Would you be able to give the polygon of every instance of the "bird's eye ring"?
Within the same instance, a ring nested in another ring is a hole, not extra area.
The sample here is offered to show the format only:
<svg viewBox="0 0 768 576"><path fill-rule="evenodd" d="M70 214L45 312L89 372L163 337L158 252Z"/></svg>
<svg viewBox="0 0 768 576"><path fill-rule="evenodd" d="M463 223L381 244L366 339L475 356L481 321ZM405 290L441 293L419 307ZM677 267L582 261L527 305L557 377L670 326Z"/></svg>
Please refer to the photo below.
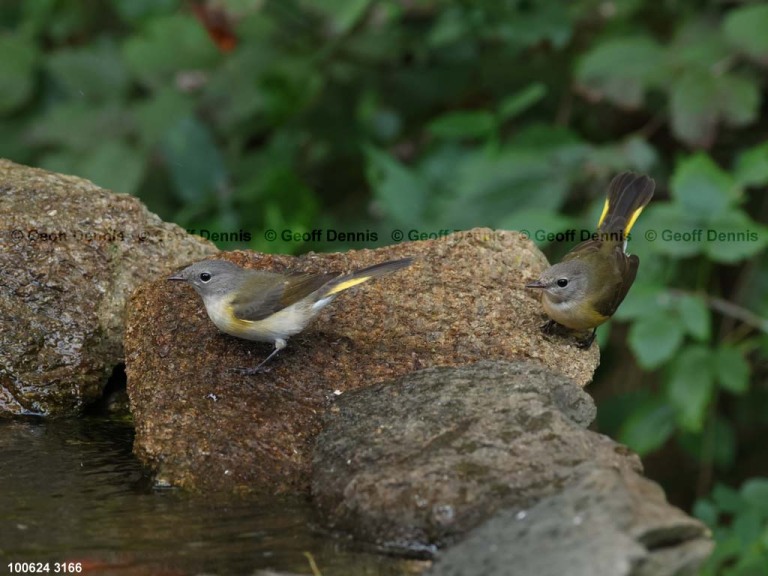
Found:
<svg viewBox="0 0 768 576"><path fill-rule="evenodd" d="M557 285L562 288L566 287L568 284L568 279L564 278L561 278L556 281Z"/></svg>
<svg viewBox="0 0 768 576"><path fill-rule="evenodd" d="M209 272L204 272L199 275L201 281L205 283L209 282L211 280L212 276Z"/></svg>

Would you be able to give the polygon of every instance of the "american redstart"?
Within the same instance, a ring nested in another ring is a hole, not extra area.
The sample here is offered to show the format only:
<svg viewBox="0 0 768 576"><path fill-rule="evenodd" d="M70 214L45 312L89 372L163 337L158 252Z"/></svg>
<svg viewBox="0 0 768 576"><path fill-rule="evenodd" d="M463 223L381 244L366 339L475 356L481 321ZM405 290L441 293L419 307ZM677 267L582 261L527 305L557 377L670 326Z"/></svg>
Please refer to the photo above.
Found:
<svg viewBox="0 0 768 576"><path fill-rule="evenodd" d="M315 316L341 292L374 278L394 272L411 264L412 260L408 258L382 263L346 274L334 273L281 273L243 268L226 260L207 260L195 263L172 276L168 280L189 282L202 298L208 315L215 325L223 332L244 339L274 343L275 350L252 371L258 372L264 364L287 345L287 339L303 330Z"/></svg>
<svg viewBox="0 0 768 576"><path fill-rule="evenodd" d="M550 320L542 327L547 332L552 332L558 324L574 330L592 330L590 336L578 343L579 347L589 348L594 340L597 327L609 319L624 299L635 279L639 264L639 257L626 254L626 239L637 218L653 196L655 182L647 176L626 172L615 177L610 184L602 213L598 223L597 233L568 252L561 262L546 269L537 281L528 283L525 287L541 289L543 307Z"/></svg>

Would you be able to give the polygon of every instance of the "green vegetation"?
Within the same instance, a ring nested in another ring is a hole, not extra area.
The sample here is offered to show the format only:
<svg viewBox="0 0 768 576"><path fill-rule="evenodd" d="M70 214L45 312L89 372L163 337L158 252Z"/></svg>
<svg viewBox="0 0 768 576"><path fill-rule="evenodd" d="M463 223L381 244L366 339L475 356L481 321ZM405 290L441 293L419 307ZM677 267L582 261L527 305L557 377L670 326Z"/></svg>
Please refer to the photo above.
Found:
<svg viewBox="0 0 768 576"><path fill-rule="evenodd" d="M669 495L711 524L719 542L709 573L733 575L768 573L768 501L764 439L768 430L768 268L765 261L768 172L768 5L759 2L600 0L320 0L222 0L207 21L226 21L218 47L188 3L177 0L38 0L0 5L0 156L92 179L101 186L140 196L155 212L192 230L250 232L249 249L273 252L358 248L391 243L393 229L429 233L480 226L527 230L533 237L595 225L607 183L615 172L631 168L655 176L657 196L634 228L630 249L642 262L637 282L613 323L599 332L605 359L593 390L600 401L599 428L648 457L650 473L666 471ZM283 239L284 229L300 235L315 229L365 233L362 239L341 242ZM553 259L571 246L547 245ZM222 249L242 247L243 243L221 242Z"/></svg>

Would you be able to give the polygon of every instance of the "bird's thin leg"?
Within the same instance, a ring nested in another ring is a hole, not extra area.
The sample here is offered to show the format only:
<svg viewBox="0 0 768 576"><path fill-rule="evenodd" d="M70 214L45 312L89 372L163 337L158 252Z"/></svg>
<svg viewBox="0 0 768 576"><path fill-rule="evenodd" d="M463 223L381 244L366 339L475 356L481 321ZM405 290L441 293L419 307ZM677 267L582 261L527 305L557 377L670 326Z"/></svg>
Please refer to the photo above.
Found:
<svg viewBox="0 0 768 576"><path fill-rule="evenodd" d="M253 375L264 372L269 371L263 368L266 363L271 359L280 351L285 348L287 344L286 340L282 339L276 339L275 342L275 349L258 365L254 368L248 368L238 369L238 372L245 375Z"/></svg>

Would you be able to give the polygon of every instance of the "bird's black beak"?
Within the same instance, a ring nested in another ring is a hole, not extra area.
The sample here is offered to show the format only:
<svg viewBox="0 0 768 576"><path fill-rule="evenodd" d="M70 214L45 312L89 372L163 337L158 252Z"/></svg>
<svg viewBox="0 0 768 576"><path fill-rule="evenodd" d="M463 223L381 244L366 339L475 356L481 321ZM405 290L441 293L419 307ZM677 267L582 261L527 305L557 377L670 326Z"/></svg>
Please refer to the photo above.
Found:
<svg viewBox="0 0 768 576"><path fill-rule="evenodd" d="M167 278L167 280L172 281L183 281L187 280L183 277L177 274L178 275L174 275Z"/></svg>
<svg viewBox="0 0 768 576"><path fill-rule="evenodd" d="M546 287L540 280L536 280L528 283L524 286L527 288L533 288L542 289Z"/></svg>

